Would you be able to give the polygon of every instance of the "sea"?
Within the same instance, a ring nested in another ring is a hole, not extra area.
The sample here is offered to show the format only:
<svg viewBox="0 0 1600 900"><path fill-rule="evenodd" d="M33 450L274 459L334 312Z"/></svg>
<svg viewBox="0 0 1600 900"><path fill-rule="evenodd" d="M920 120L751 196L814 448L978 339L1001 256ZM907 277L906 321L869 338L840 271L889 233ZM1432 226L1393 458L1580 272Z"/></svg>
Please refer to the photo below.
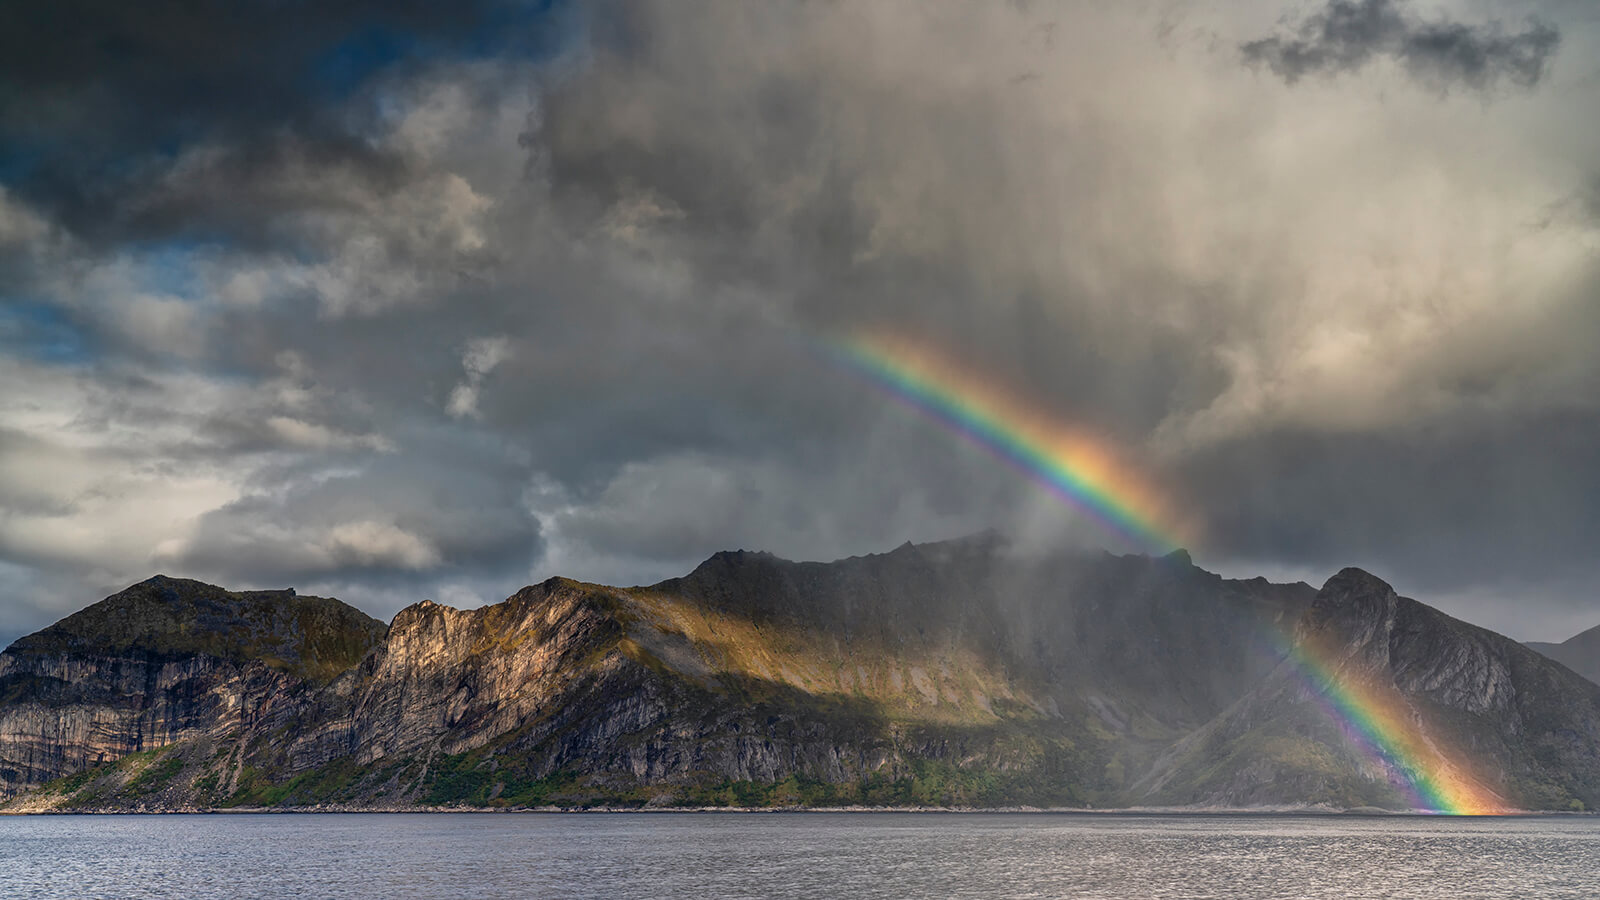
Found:
<svg viewBox="0 0 1600 900"><path fill-rule="evenodd" d="M0 898L730 898L1228 898L1600 898L1600 817L1441 818L1402 816L1058 814L1054 813L820 812L589 813L257 814L0 817Z"/></svg>

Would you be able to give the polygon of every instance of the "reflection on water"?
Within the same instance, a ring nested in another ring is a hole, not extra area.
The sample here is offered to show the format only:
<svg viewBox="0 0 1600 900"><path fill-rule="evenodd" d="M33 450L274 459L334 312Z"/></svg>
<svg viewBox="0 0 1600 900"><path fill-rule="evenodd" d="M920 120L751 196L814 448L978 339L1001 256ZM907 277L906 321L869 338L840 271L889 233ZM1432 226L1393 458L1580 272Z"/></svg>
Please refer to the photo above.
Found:
<svg viewBox="0 0 1600 900"><path fill-rule="evenodd" d="M827 813L275 815L0 817L0 897L330 897L438 898L449 897L785 897L1400 898L1600 897L1600 819L1585 817L1463 819L1278 816L1112 816L1037 814Z"/></svg>

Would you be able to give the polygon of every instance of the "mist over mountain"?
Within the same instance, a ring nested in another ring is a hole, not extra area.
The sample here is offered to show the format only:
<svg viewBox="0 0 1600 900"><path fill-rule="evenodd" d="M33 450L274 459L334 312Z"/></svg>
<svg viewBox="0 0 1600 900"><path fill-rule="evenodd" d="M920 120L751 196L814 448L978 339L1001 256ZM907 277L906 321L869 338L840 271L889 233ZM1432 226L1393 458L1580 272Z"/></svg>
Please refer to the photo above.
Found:
<svg viewBox="0 0 1600 900"><path fill-rule="evenodd" d="M464 611L425 601L403 609L386 628L345 604L284 591L244 593L157 575L15 643L0 656L0 788L9 809L408 808L448 806L1123 806L1420 808L1414 791L1430 765L1472 773L1474 787L1503 808L1574 809L1600 804L1600 688L1514 642L1395 595L1383 582L1357 569L1342 572L1323 587L1225 579L1197 568L1182 551L1161 558L1075 551L1024 555L993 533L827 563L794 563L763 552L719 552L686 575L646 587L616 588L556 578L523 589L501 603ZM1437 748L1437 758L1375 758L1327 708L1326 697L1293 672L1309 647L1323 648L1335 685L1375 684L1404 707L1405 738Z"/></svg>
<svg viewBox="0 0 1600 900"><path fill-rule="evenodd" d="M1593 682L1600 683L1600 626L1596 626L1561 643L1527 642L1527 646L1564 665Z"/></svg>

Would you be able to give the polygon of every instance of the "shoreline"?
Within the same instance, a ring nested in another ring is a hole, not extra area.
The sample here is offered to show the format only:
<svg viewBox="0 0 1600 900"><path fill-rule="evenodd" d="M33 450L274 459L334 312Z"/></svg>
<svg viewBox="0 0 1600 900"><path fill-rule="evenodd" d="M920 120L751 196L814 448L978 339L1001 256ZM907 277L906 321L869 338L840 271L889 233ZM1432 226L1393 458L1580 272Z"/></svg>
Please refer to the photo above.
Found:
<svg viewBox="0 0 1600 900"><path fill-rule="evenodd" d="M849 814L995 815L1115 817L1196 817L1219 816L1249 818L1294 817L1343 818L1491 819L1545 817L1574 818L1600 816L1600 811L1522 810L1497 814L1461 815L1419 810L1390 810L1373 807L1342 809L1323 807L1140 807L1111 809L1023 807L890 807L868 806L815 807L624 807L610 806L576 807L549 806L506 808L421 806L411 807L360 807L331 805L300 807L169 808L135 809L38 809L0 810L0 816L117 816L277 815L530 814L556 815L681 814L753 814L762 815Z"/></svg>

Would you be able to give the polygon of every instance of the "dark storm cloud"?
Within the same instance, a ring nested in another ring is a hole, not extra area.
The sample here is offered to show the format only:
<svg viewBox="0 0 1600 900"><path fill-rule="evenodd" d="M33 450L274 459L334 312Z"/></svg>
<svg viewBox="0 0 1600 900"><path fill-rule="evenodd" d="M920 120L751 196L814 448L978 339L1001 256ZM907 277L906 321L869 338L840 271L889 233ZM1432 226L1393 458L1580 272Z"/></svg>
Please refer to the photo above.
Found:
<svg viewBox="0 0 1600 900"><path fill-rule="evenodd" d="M912 327L931 341L960 346L973 365L1002 373L1019 384L1073 385L1055 396L1063 413L1132 433L1154 426L1171 395L1211 376L1187 333L1157 323L1130 342L1102 340L1102 333L1188 289L1151 272L1128 273L1138 304L1114 304L1071 271L1036 271L1017 259L1019 248L1034 240L1020 214L1032 207L1033 172L1006 157L1018 148L993 138L1015 124L996 96L1005 84L952 85L953 96L906 75L889 102L869 60L831 67L808 18L789 6L768 18L747 12L733 17L760 38L730 45L718 28L697 35L678 23L670 6L616 6L597 20L589 77L555 83L543 94L538 128L528 135L564 221L581 230L640 231L651 239L639 252L666 255L689 266L697 282L725 291L733 304L741 291L764 307L671 309L714 330L739 317L784 321L804 335L830 335L875 323ZM1114 149L1079 145L1069 177L1081 211L1064 209L1058 216L1074 222L1120 189ZM770 362L777 380L816 359L764 352L736 363L744 377L767 381L761 362ZM796 26L801 39L785 38L781 26Z"/></svg>
<svg viewBox="0 0 1600 900"><path fill-rule="evenodd" d="M1344 435L1282 432L1227 443L1188 460L1188 483L1197 486L1217 542L1207 549L1215 559L1236 556L1317 582L1333 558L1390 576L1403 592L1440 606L1464 619L1520 638L1562 640L1600 621L1600 596L1592 563L1594 535L1600 532L1600 470L1591 463L1600 440L1600 424L1594 415L1568 413L1455 422L1445 427ZM1244 564L1228 574L1245 573L1254 567Z"/></svg>
<svg viewBox="0 0 1600 900"><path fill-rule="evenodd" d="M1230 442L1190 457L1189 482L1201 488L1217 541L1211 551L1310 564L1335 555L1375 569L1404 570L1414 583L1434 590L1455 590L1500 579L1511 559L1526 570L1564 578L1586 565L1594 534L1600 529L1600 470L1590 463L1600 440L1600 423L1590 414L1552 413L1540 416L1507 415L1488 421L1455 421L1444 427L1391 429L1383 433L1332 435L1287 430Z"/></svg>
<svg viewBox="0 0 1600 900"><path fill-rule="evenodd" d="M1508 33L1499 23L1476 26L1444 21L1430 22L1408 15L1399 0L1329 0L1328 5L1286 33L1244 43L1240 48L1246 61L1267 66L1291 85L1307 75L1336 74L1359 69L1378 56L1393 57L1420 81L1444 89L1457 85L1480 91L1493 89L1502 79L1517 87L1531 88L1539 83L1559 45L1560 33L1554 26L1531 20L1524 31Z"/></svg>
<svg viewBox="0 0 1600 900"><path fill-rule="evenodd" d="M377 149L357 136L330 134L314 138L292 134L267 136L242 144L221 146L165 170L155 166L110 189L120 192L107 216L87 228L98 234L113 232L136 239L225 240L234 248L314 252L317 235L302 222L310 212L325 216L360 215L387 196L392 196L418 175L402 155Z"/></svg>
<svg viewBox="0 0 1600 900"><path fill-rule="evenodd" d="M401 176L404 162L362 140L362 131L378 110L342 103L379 77L439 59L471 55L549 55L567 28L559 8L514 0L471 0L445 5L421 0L312 2L184 2L168 0L134 4L91 0L66 0L54 3L8 3L0 20L0 179L75 231L101 238L151 240L171 231L228 239L242 223L246 236L257 227L229 205L192 190L186 199L158 196L130 209L127 199L145 194L178 153L205 141L232 148L228 161L210 174L248 185L256 173L273 173L287 153L307 157L344 178L381 186ZM299 202L314 207L320 198L308 192Z"/></svg>

